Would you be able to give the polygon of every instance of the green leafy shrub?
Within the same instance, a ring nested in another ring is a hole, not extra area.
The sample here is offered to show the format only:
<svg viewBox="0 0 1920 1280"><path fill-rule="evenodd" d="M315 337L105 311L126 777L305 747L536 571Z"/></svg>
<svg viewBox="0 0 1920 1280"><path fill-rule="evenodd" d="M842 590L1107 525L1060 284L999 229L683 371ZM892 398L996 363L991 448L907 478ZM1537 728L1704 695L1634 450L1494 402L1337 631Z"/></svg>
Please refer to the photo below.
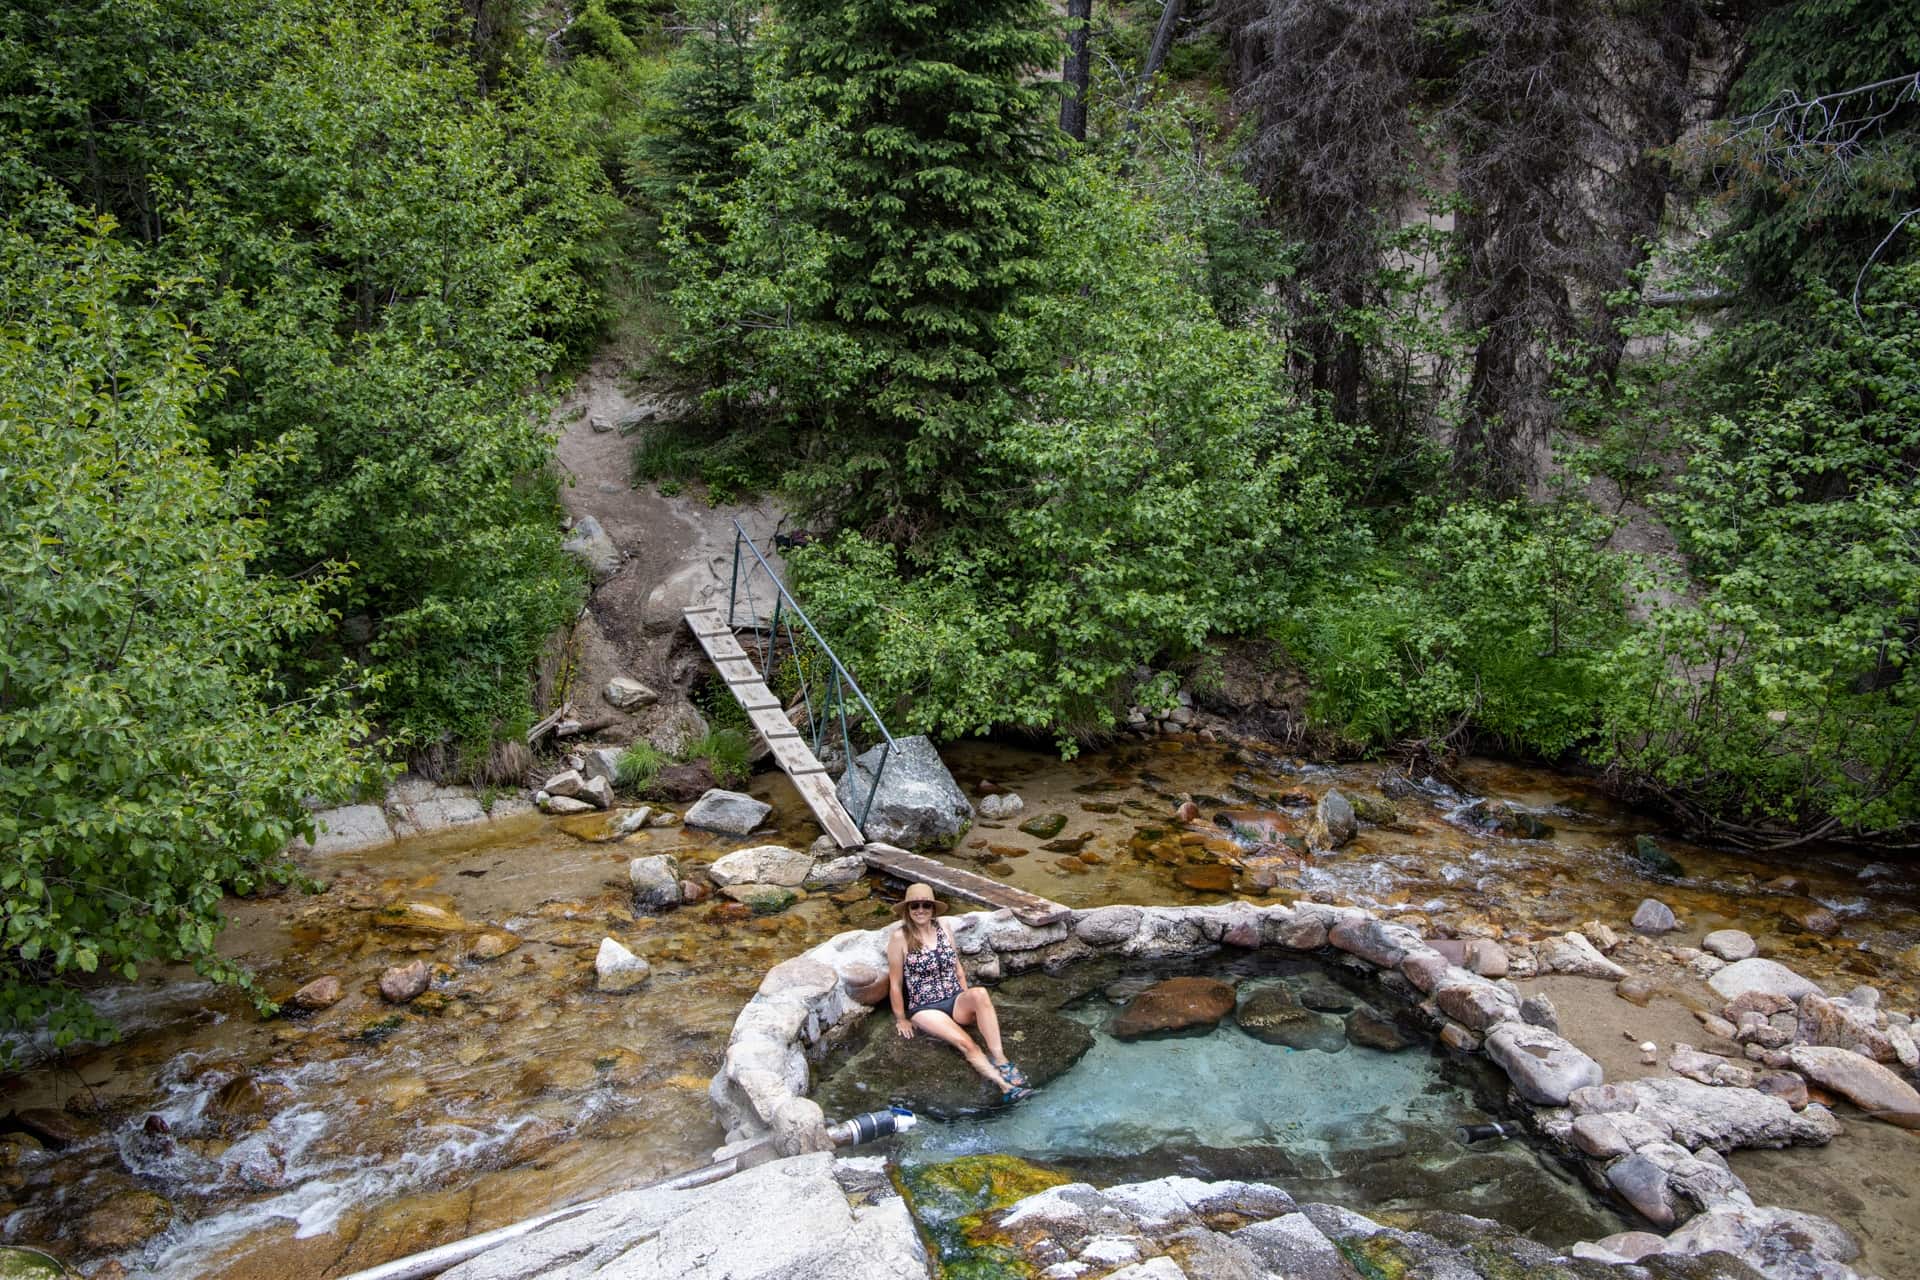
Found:
<svg viewBox="0 0 1920 1280"><path fill-rule="evenodd" d="M303 798L347 795L366 775L351 744L367 731L330 685L296 696L262 672L275 649L323 627L324 580L296 584L256 574L265 553L254 488L285 461L284 451L242 454L217 463L190 417L220 387L168 305L180 290L141 279L138 256L114 239L111 219L84 220L45 198L37 226L14 221L0 228L0 852L0 1031L42 1026L58 1046L108 1030L75 988L91 974L133 979L146 959L190 962L204 977L251 987L247 973L215 952L221 896L295 878L285 845L313 828Z"/></svg>

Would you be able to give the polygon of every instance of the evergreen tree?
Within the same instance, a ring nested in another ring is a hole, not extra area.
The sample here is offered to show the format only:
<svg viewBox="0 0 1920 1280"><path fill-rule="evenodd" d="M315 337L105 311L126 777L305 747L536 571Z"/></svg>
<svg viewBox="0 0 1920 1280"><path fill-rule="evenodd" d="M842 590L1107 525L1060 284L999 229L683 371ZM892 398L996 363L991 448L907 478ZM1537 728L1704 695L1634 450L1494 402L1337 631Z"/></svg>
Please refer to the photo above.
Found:
<svg viewBox="0 0 1920 1280"><path fill-rule="evenodd" d="M832 349L846 374L830 387L770 386L807 459L795 482L854 521L867 523L959 504L966 476L952 466L969 448L970 425L999 390L995 320L1034 270L1041 187L1059 137L1052 121L1053 87L1036 79L1037 70L1058 64L1063 47L1045 3L1033 0L788 0L780 82L768 90L780 121L768 145L791 161L804 154L803 185L783 192L782 220L796 221L807 239L812 282L773 323L808 347Z"/></svg>

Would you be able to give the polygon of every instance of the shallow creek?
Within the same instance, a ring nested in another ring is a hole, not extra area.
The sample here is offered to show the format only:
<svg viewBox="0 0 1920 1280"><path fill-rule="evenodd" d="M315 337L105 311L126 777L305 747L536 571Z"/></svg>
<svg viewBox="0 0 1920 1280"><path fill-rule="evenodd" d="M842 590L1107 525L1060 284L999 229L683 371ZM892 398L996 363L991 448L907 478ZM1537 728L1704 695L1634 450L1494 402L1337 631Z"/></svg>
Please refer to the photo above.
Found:
<svg viewBox="0 0 1920 1280"><path fill-rule="evenodd" d="M325 892L235 903L222 950L253 965L277 998L322 973L342 978L347 997L309 1017L260 1020L244 1001L173 972L98 995L128 1035L1 1084L8 1109L60 1109L73 1133L59 1152L22 1133L0 1137L0 1235L75 1259L119 1258L134 1275L284 1280L340 1275L570 1202L700 1164L720 1141L704 1092L735 1015L769 966L845 929L872 927L890 916L862 887L760 919L712 901L654 918L632 914L624 865L640 853L673 852L694 869L741 843L674 827L615 844L583 841L562 821L528 816L314 863ZM1686 874L1676 882L1653 881L1631 855L1633 836L1653 828L1576 778L1482 762L1467 767L1462 792L1434 783L1408 786L1376 766L1325 767L1253 748L1165 739L1089 754L1071 762L994 743L958 743L943 754L964 788L992 783L1024 797L1020 816L971 831L951 858L1070 905L1214 902L1242 894L1352 902L1443 932L1526 940L1597 918L1621 930L1642 896L1658 896L1681 914L1687 940L1726 924L1748 929L1766 953L1839 990L1871 982L1895 1009L1915 1008L1920 873L1840 855L1777 864L1663 840ZM1341 852L1311 861L1286 851L1320 793L1337 784L1345 794L1391 807ZM593 952L605 935L621 939L655 966L650 983L625 997L593 992ZM806 846L819 832L783 777L761 774L750 789L774 805L779 827L753 839ZM381 1001L374 983L384 968L422 955L435 967L432 991L399 1011ZM1875 1161L1904 1184L1920 1171L1920 1135L1875 1133ZM480 961L474 948L504 928L522 941L504 955ZM1065 822L1045 839L1016 825L1052 813ZM1820 906L1839 922L1829 936L1802 927ZM1173 815L1182 796L1194 798L1200 817L1183 825ZM1168 1082L1156 1106L1179 1107L1180 1089ZM1482 799L1507 806L1492 831ZM949 1134L958 1151L986 1130ZM1802 1204L1845 1220L1845 1207Z"/></svg>

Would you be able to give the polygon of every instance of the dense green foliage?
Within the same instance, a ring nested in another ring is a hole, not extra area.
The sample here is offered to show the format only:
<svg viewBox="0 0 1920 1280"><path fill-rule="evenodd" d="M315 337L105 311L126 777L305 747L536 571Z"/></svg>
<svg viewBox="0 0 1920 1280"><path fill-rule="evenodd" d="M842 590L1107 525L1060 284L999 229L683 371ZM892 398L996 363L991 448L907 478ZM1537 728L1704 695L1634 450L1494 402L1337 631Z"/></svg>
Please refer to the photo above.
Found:
<svg viewBox="0 0 1920 1280"><path fill-rule="evenodd" d="M240 980L211 950L220 895L290 876L280 850L308 824L305 801L346 796L365 775L367 743L470 769L529 720L533 669L545 636L579 606L583 578L560 550L542 384L567 355L584 353L608 315L599 290L616 218L602 153L583 140L608 95L553 70L519 9L424 0L71 3L29 0L0 12L0 199L10 211L0 285L7 338L0 418L0 527L6 539L0 740L0 1025L50 1021L60 1039L93 1027L65 985L75 974L130 970L146 956L192 960L211 976ZM577 39L597 30L631 73L638 58L602 5L592 4Z"/></svg>
<svg viewBox="0 0 1920 1280"><path fill-rule="evenodd" d="M861 525L950 508L962 499L953 462L967 458L975 416L993 414L1007 367L998 348L997 318L1033 274L1040 188L1052 156L1052 94L1030 74L1058 60L1061 46L1039 1L793 0L782 6L756 104L727 117L748 127L737 153L743 173L731 186L696 185L669 224L667 247L679 277L673 300L683 326L679 357L718 375L712 398L776 407L771 417L793 443L792 486ZM713 120L713 104L687 97L668 118Z"/></svg>
<svg viewBox="0 0 1920 1280"><path fill-rule="evenodd" d="M1690 63L1723 19L1690 7L1540 10L1514 29L1495 6L1469 4L1439 27L1394 0L1365 0L1334 30L1316 6L1254 0L1219 11L1229 55L1257 117L1221 131L1200 102L1139 112L1123 61L1095 77L1090 143L1038 165L1031 151L969 150L1018 199L914 219L933 134L912 97L878 90L921 57L936 6L784 4L777 25L728 63L724 111L690 97L681 111L737 157L723 181L685 183L663 217L682 361L711 378L709 432L655 443L641 469L739 483L772 477L843 532L791 559L801 589L892 722L948 734L1016 727L1072 743L1111 724L1140 664L1194 662L1221 636L1260 637L1306 678L1308 722L1353 746L1447 752L1477 739L1552 758L1588 758L1636 794L1659 796L1692 824L1759 841L1809 833L1883 838L1918 821L1910 659L1915 637L1910 369L1899 236L1882 245L1869 325L1847 325L1847 305L1785 264L1860 264L1907 199L1912 107L1889 112L1868 155L1827 154L1818 183L1752 182L1707 248L1715 284L1747 298L1701 342L1628 303L1650 237L1679 181L1652 154L1681 131ZM1764 8L1736 106L1844 87L1853 66L1818 29L1842 10L1892 74L1920 25L1885 6L1850 1ZM916 288L935 301L942 334L937 393L896 375L924 335L897 322ZM937 271L959 224L977 237L1010 236L987 305L973 306L978 275ZM1435 197L1405 167L1416 140L1461 154L1458 192ZM1778 135L1749 135L1722 169L1777 173ZM1414 194L1455 217L1453 229L1396 221L1395 206ZM1618 550L1651 527L1670 529L1680 556L1646 559ZM1022 38L1014 12L989 6L968 30ZM1629 336L1665 330L1667 359L1627 358ZM1095 23L1107 57L1126 59L1134 31ZM855 32L842 51L818 34L826 13ZM1264 201L1226 167L1251 158ZM1538 89L1552 110L1516 111ZM1593 76L1610 59L1632 77Z"/></svg>
<svg viewBox="0 0 1920 1280"><path fill-rule="evenodd" d="M415 748L449 739L479 747L527 719L529 673L543 636L578 604L578 582L558 551L536 381L599 320L583 276L606 196L595 160L575 141L556 81L509 44L496 51L493 85L483 94L475 61L441 39L455 15L435 0L341 7L323 4L210 5L174 0L147 6L17 8L0 100L33 168L5 174L16 197L43 185L116 215L141 249L144 272L183 278L180 315L209 341L209 362L234 371L195 419L216 448L281 448L287 461L268 478L268 566L291 577L333 562L352 569L325 579L325 602L346 624L286 657L305 678L322 679L351 657L377 675L370 708L399 743Z"/></svg>
<svg viewBox="0 0 1920 1280"><path fill-rule="evenodd" d="M221 386L203 362L205 347L173 318L181 287L144 295L133 254L105 222L9 225L0 234L0 851L0 1028L42 1025L59 1044L102 1029L70 984L79 976L110 971L131 979L144 958L191 961L208 977L241 979L212 949L222 894L290 879L286 842L309 827L302 798L348 788L357 776L349 741L365 727L324 687L296 699L264 672L278 645L323 626L322 583L296 584L252 573L266 551L255 488L290 460L285 449L214 460L192 417Z"/></svg>

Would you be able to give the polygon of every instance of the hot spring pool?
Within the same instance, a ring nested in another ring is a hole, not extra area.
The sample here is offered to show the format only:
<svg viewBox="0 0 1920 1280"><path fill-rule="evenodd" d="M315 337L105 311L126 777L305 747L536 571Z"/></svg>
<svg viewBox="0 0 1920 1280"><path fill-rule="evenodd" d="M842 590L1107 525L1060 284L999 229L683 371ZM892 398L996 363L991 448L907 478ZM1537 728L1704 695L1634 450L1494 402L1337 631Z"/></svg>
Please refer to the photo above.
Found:
<svg viewBox="0 0 1920 1280"><path fill-rule="evenodd" d="M1513 1118L1503 1105L1505 1078L1482 1060L1443 1051L1421 1035L1396 1052L1349 1042L1342 1028L1357 1010L1406 1028L1409 1003L1372 978L1331 961L1255 953L1187 967L1129 967L1090 961L1060 975L1024 974L993 988L1012 1058L1035 1076L1036 1096L1012 1107L996 1106L984 1087L973 1089L958 1054L923 1038L900 1043L883 1008L823 1064L815 1095L831 1118L900 1102L922 1116L914 1131L888 1139L890 1154L907 1172L967 1156L1009 1154L1101 1186L1174 1174L1273 1182L1302 1202L1325 1201L1371 1214L1399 1210L1447 1210L1491 1218L1551 1245L1596 1238L1634 1225L1586 1190L1573 1173L1525 1138L1462 1143L1460 1126ZM1210 977L1234 986L1238 1006L1208 1032L1129 1040L1116 1037L1111 1024L1129 999L1156 982L1175 975ZM1320 1048L1296 1048L1259 1039L1237 1024L1259 994L1313 1012Z"/></svg>

